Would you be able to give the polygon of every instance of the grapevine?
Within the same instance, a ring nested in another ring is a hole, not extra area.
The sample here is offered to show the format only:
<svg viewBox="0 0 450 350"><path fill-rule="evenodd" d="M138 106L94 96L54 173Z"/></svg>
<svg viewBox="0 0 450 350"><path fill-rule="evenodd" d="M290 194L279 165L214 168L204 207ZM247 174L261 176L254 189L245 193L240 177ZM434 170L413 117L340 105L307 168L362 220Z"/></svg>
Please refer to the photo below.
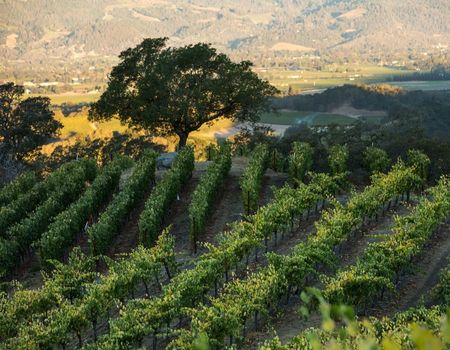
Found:
<svg viewBox="0 0 450 350"><path fill-rule="evenodd" d="M212 205L216 197L221 190L225 179L231 167L231 155L229 146L226 145L221 147L217 154L213 163L208 168L206 172L202 177L199 184L195 190L192 196L191 202L189 206L190 232L190 237L194 252L196 254L197 246L197 242L200 236L204 232L206 221Z"/></svg>
<svg viewBox="0 0 450 350"><path fill-rule="evenodd" d="M104 254L108 251L114 239L119 232L122 226L128 218L130 213L144 194L146 189L154 180L156 164L156 154L152 151L144 153L136 165L131 176L127 180L125 186L122 191L116 194L106 209L102 213L96 223L87 230L88 235L92 255Z"/></svg>
<svg viewBox="0 0 450 350"><path fill-rule="evenodd" d="M248 215L256 210L258 206L258 201L260 189L261 188L263 175L269 164L269 159L270 153L267 145L263 144L258 144L250 157L250 161L241 178L241 184L242 198L246 214Z"/></svg>
<svg viewBox="0 0 450 350"><path fill-rule="evenodd" d="M166 172L161 180L155 187L147 200L143 211L139 219L139 235L140 243L150 247L156 240L160 231L166 213L171 203L176 199L184 184L191 176L194 166L194 156L193 149L188 146L182 149L177 156L171 169Z"/></svg>

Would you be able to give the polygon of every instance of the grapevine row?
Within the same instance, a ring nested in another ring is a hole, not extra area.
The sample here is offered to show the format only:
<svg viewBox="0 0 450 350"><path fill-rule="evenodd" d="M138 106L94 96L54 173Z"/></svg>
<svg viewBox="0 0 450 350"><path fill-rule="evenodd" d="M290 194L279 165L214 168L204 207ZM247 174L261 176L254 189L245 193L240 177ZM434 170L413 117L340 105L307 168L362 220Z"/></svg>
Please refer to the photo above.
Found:
<svg viewBox="0 0 450 350"><path fill-rule="evenodd" d="M252 154L249 163L244 172L241 179L241 186L242 196L245 212L248 215L258 209L258 200L260 191L262 184L262 178L269 164L269 158L270 154L267 144L258 144Z"/></svg>
<svg viewBox="0 0 450 350"><path fill-rule="evenodd" d="M320 264L330 265L333 258L335 248L346 240L352 230L362 223L366 217L372 217L388 201L395 196L412 189L419 184L420 178L415 174L413 169L398 165L387 175L376 179L375 183L362 193L354 195L349 202L347 208L338 205L332 210L324 214L322 218L316 225L317 233L308 239L307 243L301 243L295 247L292 254L288 256L271 255L269 266L251 275L245 280L237 280L227 285L220 297L211 300L211 306L202 306L192 311L192 331L186 333L173 343L173 348L180 348L189 347L199 333L207 334L212 348L222 348L225 336L235 337L240 335L240 331L245 324L250 315L268 314L271 305L277 302L286 293L288 298L293 286L299 288L304 285L308 276L315 272Z"/></svg>
<svg viewBox="0 0 450 350"><path fill-rule="evenodd" d="M356 306L366 306L378 296L383 296L385 291L394 289L394 279L399 276L401 270L409 266L413 257L421 251L425 243L438 227L448 216L450 212L450 183L448 178L442 178L436 186L429 190L432 199L422 198L419 204L414 208L410 214L404 217L397 217L393 232L386 240L370 244L355 264L341 271L334 277L328 280L325 286L324 295L332 302L341 302Z"/></svg>
<svg viewBox="0 0 450 350"><path fill-rule="evenodd" d="M166 229L159 237L155 246L149 249L140 246L127 256L119 260L109 262L109 273L93 283L86 284L83 296L73 301L64 301L58 307L38 316L34 316L32 322L21 327L17 336L8 340L4 345L9 349L36 349L50 348L56 345L66 347L75 335L78 340L78 347L82 346L82 339L91 326L95 340L97 336L99 321L110 316L111 311L118 305L123 304L128 297L133 298L136 288L140 285L144 285L147 293L151 281L159 286L161 273L164 267L169 279L172 272L176 267L174 248L174 239Z"/></svg>
<svg viewBox="0 0 450 350"><path fill-rule="evenodd" d="M213 163L208 168L206 172L201 178L199 183L192 196L191 202L188 209L190 222L190 237L194 252L196 254L197 246L197 242L204 231L207 218L216 197L221 191L226 177L228 174L231 167L231 151L229 145L225 145L220 148Z"/></svg>
<svg viewBox="0 0 450 350"><path fill-rule="evenodd" d="M139 229L140 243L149 246L155 242L161 229L165 215L171 203L176 199L184 184L191 176L194 168L194 156L193 149L188 146L182 149L178 154L171 168L163 176L161 180L157 184L150 195L146 203L139 220Z"/></svg>
<svg viewBox="0 0 450 350"><path fill-rule="evenodd" d="M0 240L0 276L4 277L12 273L13 269L19 262L21 257L28 253L33 243L37 242L48 227L54 217L62 211L71 203L78 198L84 190L86 185L86 181L92 181L96 174L97 169L95 163L89 160L81 160L77 162L76 167L72 167L71 171L64 174L64 179L61 178L61 182L53 194L28 217L19 222L10 228L7 233L7 237Z"/></svg>
<svg viewBox="0 0 450 350"><path fill-rule="evenodd" d="M4 206L11 202L15 200L21 195L28 191L38 182L38 178L36 174L32 172L26 172L26 173L17 177L17 178L0 189L0 207Z"/></svg>
<svg viewBox="0 0 450 350"><path fill-rule="evenodd" d="M89 240L92 255L106 254L111 244L128 218L131 212L142 198L150 183L154 181L156 165L156 153L152 151L148 151L143 154L135 166L132 174L127 180L123 190L116 194L106 209L103 211L98 220L93 226L89 227L87 232Z"/></svg>
<svg viewBox="0 0 450 350"><path fill-rule="evenodd" d="M408 310L397 314L392 318L370 318L362 321L347 319L343 327L331 327L334 323L327 322L325 329L310 328L302 332L283 346L278 338L267 341L259 347L259 350L307 350L331 348L338 350L360 350L368 347L373 350L392 349L424 349L428 347L432 349L445 349L445 343L448 347L448 329L441 325L448 325L449 320L442 306L434 306L430 308L421 307Z"/></svg>
<svg viewBox="0 0 450 350"><path fill-rule="evenodd" d="M306 174L311 168L313 160L313 150L311 146L307 143L299 142L293 142L291 152L289 156L289 175L292 182L295 187L299 183L304 181Z"/></svg>
<svg viewBox="0 0 450 350"><path fill-rule="evenodd" d="M62 259L65 253L83 229L90 216L97 212L100 208L108 199L118 185L123 169L130 166L130 160L125 158L119 158L105 166L90 186L80 198L57 216L39 242L40 254L41 261L44 262L51 259Z"/></svg>
<svg viewBox="0 0 450 350"><path fill-rule="evenodd" d="M65 164L56 171L52 173L43 181L38 182L27 192L19 196L9 204L1 208L0 213L0 237L5 237L9 228L25 218L34 210L52 195L58 192L60 186L66 182L72 171L78 167L78 162L74 161Z"/></svg>
<svg viewBox="0 0 450 350"><path fill-rule="evenodd" d="M280 190L276 195L276 199L271 203L259 209L257 213L249 217L247 221L242 221L234 225L231 231L225 235L217 247L210 246L210 251L202 255L197 261L193 269L183 271L172 279L171 283L166 286L161 297L153 299L140 299L130 302L124 310L119 318L110 323L110 334L102 338L94 347L105 349L117 349L134 348L139 345L145 336L152 334L155 342L158 335L165 327L169 327L175 319L185 317L185 307L197 305L212 288L216 291L223 277L227 280L229 271L253 251L257 252L259 247L274 230L280 231L291 227L293 217L301 215L312 207L317 202L336 190L336 179L321 174L313 184L306 186L301 186L298 190L288 189Z"/></svg>
<svg viewBox="0 0 450 350"><path fill-rule="evenodd" d="M31 321L32 316L42 314L58 306L67 301L72 303L83 294L85 285L94 281L99 276L95 271L95 260L84 255L78 248L71 252L67 265L56 261L54 268L50 276L43 272L43 286L35 290L26 290L21 286L16 287L14 292L10 298L7 293L0 293L0 341L4 341L9 338L17 336L20 326Z"/></svg>
<svg viewBox="0 0 450 350"><path fill-rule="evenodd" d="M322 329L310 328L301 332L284 346L277 337L259 346L259 350L287 350L306 349L311 350L315 348L315 344L323 344L323 346L333 343L333 347L339 346L338 349L361 349L360 343L371 343L371 348L378 349L379 344L388 344L394 348L408 349L417 347L417 342L421 335L423 344L434 342L436 349L439 342L445 341L444 335L448 330L448 310L450 291L449 266L445 266L440 273L440 279L435 289L438 304L428 309L424 307L413 308L395 315L392 319L386 318L379 319L375 318L360 320L354 317L354 311L346 305L340 304L331 306L318 290L302 296L307 305L312 305L315 309L316 299L319 300L323 323ZM437 337L426 335L416 326L412 326L413 323L432 331ZM335 318L342 320L343 327L336 327ZM447 320L444 316L447 311ZM330 314L333 308L334 314Z"/></svg>
<svg viewBox="0 0 450 350"><path fill-rule="evenodd" d="M448 264L441 270L440 275L439 281L437 285L433 290L434 295L438 300L440 302L445 305L450 305L450 254L447 258L448 260Z"/></svg>

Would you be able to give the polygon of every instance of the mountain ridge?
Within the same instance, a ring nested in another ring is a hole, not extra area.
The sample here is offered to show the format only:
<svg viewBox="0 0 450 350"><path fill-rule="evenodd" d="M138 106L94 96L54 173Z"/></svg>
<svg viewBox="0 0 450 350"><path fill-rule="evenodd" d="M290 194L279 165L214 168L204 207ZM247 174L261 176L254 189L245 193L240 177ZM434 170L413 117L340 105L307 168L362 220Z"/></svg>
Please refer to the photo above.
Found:
<svg viewBox="0 0 450 350"><path fill-rule="evenodd" d="M170 37L170 45L184 45L200 41L211 43L220 50L228 52L246 52L289 51L327 53L345 55L353 53L372 55L398 51L425 51L435 46L450 47L450 6L447 0L406 0L399 2L388 0L273 0L269 1L255 0L246 1L226 0L174 0L170 1L160 0L2 0L0 4L0 55L9 60L41 60L47 58L72 59L77 58L115 56L125 48L135 45L144 37Z"/></svg>

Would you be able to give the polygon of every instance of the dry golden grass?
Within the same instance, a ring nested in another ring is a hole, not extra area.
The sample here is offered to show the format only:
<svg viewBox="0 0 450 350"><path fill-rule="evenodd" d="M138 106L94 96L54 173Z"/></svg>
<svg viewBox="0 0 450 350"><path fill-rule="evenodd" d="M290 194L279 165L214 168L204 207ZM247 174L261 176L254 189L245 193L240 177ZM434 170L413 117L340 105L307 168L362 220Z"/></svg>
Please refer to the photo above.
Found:
<svg viewBox="0 0 450 350"><path fill-rule="evenodd" d="M88 120L87 108L78 113L74 113L66 118L60 111L56 111L55 118L63 124L59 140L46 145L42 149L42 153L50 155L57 146L69 146L88 137L92 139L99 138L108 138L112 136L114 132L124 133L131 130L125 125L121 125L119 120L114 119L107 122L97 123L93 123ZM227 130L233 127L233 122L226 119L222 119L209 126L205 125L197 131L191 133L188 142L200 147L201 148L210 143L216 143L216 138L217 134L227 133ZM164 145L167 151L174 151L178 142L178 138L174 136L172 137L154 137L153 142Z"/></svg>

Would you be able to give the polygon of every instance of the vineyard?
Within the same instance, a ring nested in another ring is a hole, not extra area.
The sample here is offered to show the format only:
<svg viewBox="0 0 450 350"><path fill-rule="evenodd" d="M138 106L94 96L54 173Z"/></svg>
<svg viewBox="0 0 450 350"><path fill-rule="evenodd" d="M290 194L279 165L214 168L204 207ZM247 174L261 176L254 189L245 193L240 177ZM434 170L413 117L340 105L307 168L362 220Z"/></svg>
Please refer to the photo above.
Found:
<svg viewBox="0 0 450 350"><path fill-rule="evenodd" d="M196 162L193 148L187 145L179 151L169 169L157 169L157 152L145 150L137 160L117 155L102 167L88 159L79 159L67 163L49 174L25 173L0 190L0 349L232 349L446 349L450 344L450 320L448 308L450 300L450 178L443 176L437 181L428 180L430 160L422 151L410 150L404 159L390 160L385 151L373 147L366 150L363 158L371 172L364 185L352 183L348 169L349 153L346 145L331 146L327 154L328 171L316 172L313 160L315 149L306 142L294 142L288 155L284 156L266 144L259 144L244 156L238 156L227 142L211 151L207 162Z"/></svg>

